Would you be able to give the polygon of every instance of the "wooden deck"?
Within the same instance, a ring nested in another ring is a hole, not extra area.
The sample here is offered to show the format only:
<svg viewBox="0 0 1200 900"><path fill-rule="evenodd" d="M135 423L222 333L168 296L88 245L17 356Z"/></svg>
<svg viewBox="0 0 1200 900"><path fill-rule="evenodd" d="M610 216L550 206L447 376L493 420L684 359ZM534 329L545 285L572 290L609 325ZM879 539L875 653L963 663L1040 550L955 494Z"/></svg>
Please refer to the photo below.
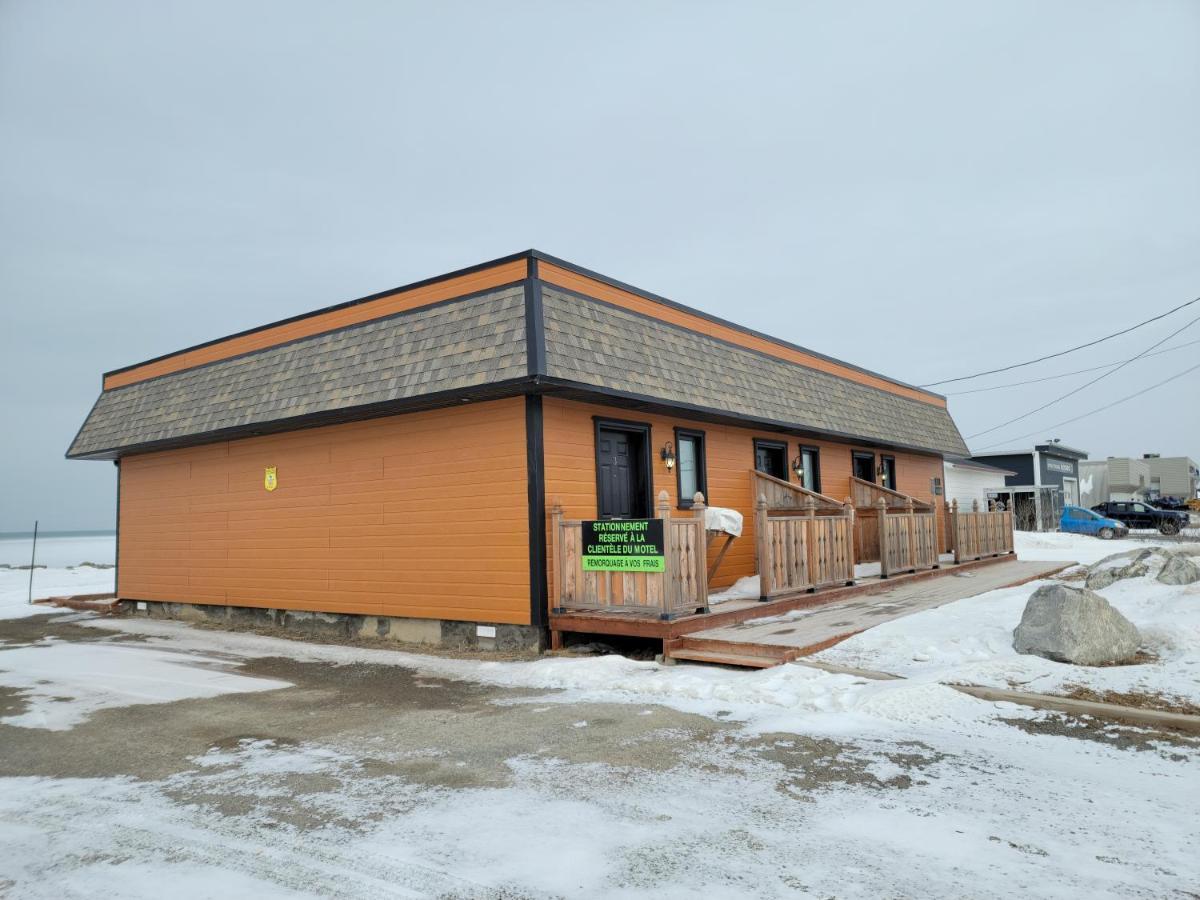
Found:
<svg viewBox="0 0 1200 900"><path fill-rule="evenodd" d="M886 580L875 578L863 579L853 586L830 588L811 593L804 592L776 597L767 602L751 600L729 601L705 614L684 615L665 621L652 612L614 611L572 611L550 614L551 646L555 649L560 648L564 632L637 637L662 640L665 652L669 652L674 641L697 632L728 627L753 620L777 616L794 610L818 608L845 601L897 590L905 586L934 579L958 586L958 591L980 582L980 576L991 568L1011 565L1026 566L1010 554L940 569L893 576ZM1010 584L1017 583L1022 578L1006 567L1000 578ZM1048 571L1054 571L1070 563L1050 563ZM975 573L975 578L954 577L965 573ZM969 596L980 591L972 591L960 596ZM1043 576L1032 574L1023 580Z"/></svg>
<svg viewBox="0 0 1200 900"><path fill-rule="evenodd" d="M937 577L888 580L879 591L842 597L821 605L704 629L670 642L668 657L763 668L823 650L871 627L941 605L1049 576L1073 564L1068 562L1026 562L1009 557L988 566L971 568L960 566L939 572Z"/></svg>

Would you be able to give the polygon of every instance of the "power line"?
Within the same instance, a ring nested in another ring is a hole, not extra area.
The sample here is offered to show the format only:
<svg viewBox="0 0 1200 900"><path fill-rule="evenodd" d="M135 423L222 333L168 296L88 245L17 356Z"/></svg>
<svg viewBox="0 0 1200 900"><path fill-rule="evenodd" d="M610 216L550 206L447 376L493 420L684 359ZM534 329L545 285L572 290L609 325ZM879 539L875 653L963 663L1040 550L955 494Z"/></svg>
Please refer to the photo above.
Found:
<svg viewBox="0 0 1200 900"><path fill-rule="evenodd" d="M1013 438L980 448L974 452L991 449L1013 441L1020 440L1052 430L1107 410L1165 385L1195 371L1200 368L1199 363L1162 381L1091 411L1072 418Z"/></svg>
<svg viewBox="0 0 1200 900"><path fill-rule="evenodd" d="M1121 361L1110 363L1059 374L1019 382L1002 384L984 388L946 393L947 397L968 395L1014 387L1046 382L1076 375L1110 368L1121 365ZM1146 354L1141 358L1146 359L1165 354L1200 343L1200 339L1198 339L1152 353Z"/></svg>
<svg viewBox="0 0 1200 900"><path fill-rule="evenodd" d="M1114 374L1120 370L1184 331L1200 320L1199 316L1135 356L1128 359L1103 374L1032 410L976 434L970 435L966 439L970 439L988 434L1028 417L1078 393L1100 381Z"/></svg>
<svg viewBox="0 0 1200 900"><path fill-rule="evenodd" d="M963 381L1027 366L1068 354L1096 345L1128 333L1163 318L1200 301L1200 296L1161 314L1109 335L1065 350L1028 361L968 375L927 384L919 386L925 388Z"/></svg>

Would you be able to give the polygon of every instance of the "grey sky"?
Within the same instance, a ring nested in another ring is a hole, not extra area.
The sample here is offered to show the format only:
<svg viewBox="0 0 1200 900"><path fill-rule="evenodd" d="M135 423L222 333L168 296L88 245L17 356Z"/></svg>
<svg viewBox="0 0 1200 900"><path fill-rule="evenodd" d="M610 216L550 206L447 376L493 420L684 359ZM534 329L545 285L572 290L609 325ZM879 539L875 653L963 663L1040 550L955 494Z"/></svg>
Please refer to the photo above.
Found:
<svg viewBox="0 0 1200 900"><path fill-rule="evenodd" d="M98 392L100 372L210 338L533 246L702 309L918 384L1057 351L1200 295L1200 5L1194 2L642 4L219 3L82 3L3 0L0 4L0 455L0 529L111 527L115 480L111 463L64 461L63 453ZM1047 433L1101 457L1150 451L1200 457L1199 372L1113 413ZM1140 363L1027 421L971 443L977 447L1052 424L1200 362L1200 346ZM1087 380L1080 376L1044 385L951 399L953 414L969 436ZM1014 374L1028 378L1127 358L1200 314L1193 310L1088 351ZM1200 338L1200 323L1176 340Z"/></svg>

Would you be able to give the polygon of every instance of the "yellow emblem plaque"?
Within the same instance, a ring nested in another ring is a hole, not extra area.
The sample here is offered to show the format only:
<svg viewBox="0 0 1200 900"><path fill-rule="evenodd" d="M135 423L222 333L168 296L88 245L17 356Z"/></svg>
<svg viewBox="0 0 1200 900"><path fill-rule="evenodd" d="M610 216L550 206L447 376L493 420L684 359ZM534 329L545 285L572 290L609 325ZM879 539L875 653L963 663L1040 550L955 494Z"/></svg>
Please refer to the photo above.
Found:
<svg viewBox="0 0 1200 900"><path fill-rule="evenodd" d="M274 491L278 486L277 467L265 467L264 486L267 491Z"/></svg>

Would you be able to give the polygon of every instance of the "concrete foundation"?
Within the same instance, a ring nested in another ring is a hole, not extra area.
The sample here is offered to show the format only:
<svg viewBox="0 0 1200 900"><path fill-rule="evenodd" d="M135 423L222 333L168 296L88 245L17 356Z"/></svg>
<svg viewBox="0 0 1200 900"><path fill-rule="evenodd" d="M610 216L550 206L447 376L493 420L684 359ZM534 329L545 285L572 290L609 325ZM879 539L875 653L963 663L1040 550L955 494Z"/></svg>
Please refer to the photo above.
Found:
<svg viewBox="0 0 1200 900"><path fill-rule="evenodd" d="M543 633L533 626L315 612L216 605L203 605L167 602L122 600L118 605L123 614L153 618L217 624L232 628L245 627L267 627L291 631L306 637L341 641L359 639L381 640L459 650L492 650L506 652L537 652L543 649Z"/></svg>

